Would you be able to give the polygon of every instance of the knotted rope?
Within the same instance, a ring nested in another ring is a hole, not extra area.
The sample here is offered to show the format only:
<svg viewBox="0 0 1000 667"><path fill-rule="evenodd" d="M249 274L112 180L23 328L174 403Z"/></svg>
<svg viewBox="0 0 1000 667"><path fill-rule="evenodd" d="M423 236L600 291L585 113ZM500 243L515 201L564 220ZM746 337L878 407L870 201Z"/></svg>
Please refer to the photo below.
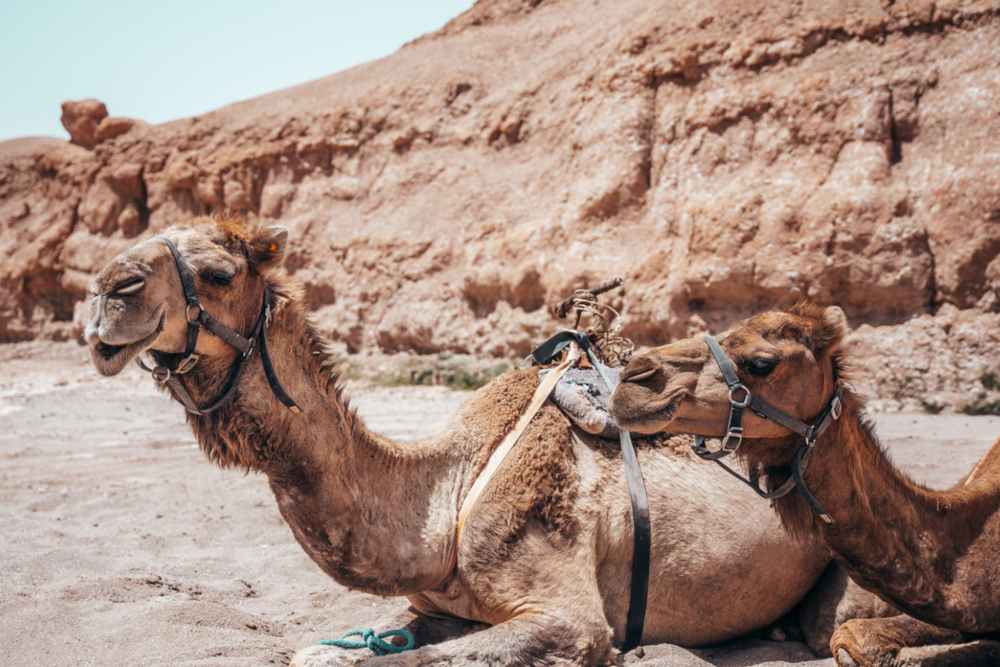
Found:
<svg viewBox="0 0 1000 667"><path fill-rule="evenodd" d="M598 295L621 286L624 281L620 276L592 288L575 289L572 295L552 308L553 315L560 319L568 316L571 311L577 313L573 329L578 330L582 316L587 315L589 326L586 332L601 359L610 367L625 366L633 354L635 346L632 341L622 336L623 320L619 312L611 306L598 301Z"/></svg>
<svg viewBox="0 0 1000 667"><path fill-rule="evenodd" d="M359 649L368 648L377 656L401 653L415 648L415 639L412 633L406 628L391 630L376 634L374 630L370 628L352 630L340 638L332 640L322 640L318 644L338 647L345 649ZM402 637L406 643L402 647L385 640L395 636ZM353 637L359 637L359 640L349 639Z"/></svg>

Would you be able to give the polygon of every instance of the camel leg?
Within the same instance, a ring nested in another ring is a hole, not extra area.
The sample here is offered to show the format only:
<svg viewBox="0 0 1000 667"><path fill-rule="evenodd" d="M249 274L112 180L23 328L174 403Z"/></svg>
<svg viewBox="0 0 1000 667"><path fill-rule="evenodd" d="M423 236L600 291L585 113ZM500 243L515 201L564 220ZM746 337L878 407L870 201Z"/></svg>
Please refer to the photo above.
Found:
<svg viewBox="0 0 1000 667"><path fill-rule="evenodd" d="M468 665L510 666L557 665L594 665L607 663L613 653L610 627L603 621L584 622L560 608L548 613L527 613L505 622L443 643L422 647L414 651L396 655L370 658L363 665L377 666L414 667Z"/></svg>
<svg viewBox="0 0 1000 667"><path fill-rule="evenodd" d="M856 619L845 622L834 632L830 645L832 653L839 667L877 667L890 666L896 663L898 654L902 648L930 645L950 644L962 641L962 633L926 623L903 614L886 618Z"/></svg>
<svg viewBox="0 0 1000 667"><path fill-rule="evenodd" d="M416 612L411 608L398 616L381 624L376 630L383 630L406 628L413 634L417 647L448 641L487 627L476 622L455 618L432 617ZM315 645L300 650L294 655L289 667L328 667L354 665L360 664L372 657L371 653L364 649L352 650L323 645Z"/></svg>
<svg viewBox="0 0 1000 667"><path fill-rule="evenodd" d="M897 616L900 612L873 594L863 589L850 579L844 568L833 561L820 579L795 611L804 641L817 656L830 657L831 638L838 627L852 619L868 619Z"/></svg>

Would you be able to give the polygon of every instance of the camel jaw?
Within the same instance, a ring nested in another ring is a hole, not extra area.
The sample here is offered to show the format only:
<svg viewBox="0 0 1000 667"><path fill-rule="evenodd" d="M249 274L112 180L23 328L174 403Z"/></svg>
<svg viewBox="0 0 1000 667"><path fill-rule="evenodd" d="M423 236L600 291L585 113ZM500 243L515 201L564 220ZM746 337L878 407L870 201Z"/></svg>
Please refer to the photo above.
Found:
<svg viewBox="0 0 1000 667"><path fill-rule="evenodd" d="M163 329L164 319L162 314L154 329L148 334L135 341L123 344L111 344L99 339L96 343L89 346L93 365L102 376L113 376L119 374L129 362L151 346Z"/></svg>

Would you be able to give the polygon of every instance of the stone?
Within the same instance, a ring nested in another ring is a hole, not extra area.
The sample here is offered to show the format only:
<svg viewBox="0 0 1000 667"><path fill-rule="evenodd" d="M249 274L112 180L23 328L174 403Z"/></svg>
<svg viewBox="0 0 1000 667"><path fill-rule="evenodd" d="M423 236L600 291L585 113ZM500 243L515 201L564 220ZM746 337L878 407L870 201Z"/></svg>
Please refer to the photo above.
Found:
<svg viewBox="0 0 1000 667"><path fill-rule="evenodd" d="M138 121L134 119L123 117L111 117L109 116L100 121L96 130L96 140L98 143L116 138L131 131Z"/></svg>
<svg viewBox="0 0 1000 667"><path fill-rule="evenodd" d="M107 118L108 112L104 103L95 99L68 101L62 103L61 123L70 135L70 142L91 150L98 142L98 128L101 122Z"/></svg>

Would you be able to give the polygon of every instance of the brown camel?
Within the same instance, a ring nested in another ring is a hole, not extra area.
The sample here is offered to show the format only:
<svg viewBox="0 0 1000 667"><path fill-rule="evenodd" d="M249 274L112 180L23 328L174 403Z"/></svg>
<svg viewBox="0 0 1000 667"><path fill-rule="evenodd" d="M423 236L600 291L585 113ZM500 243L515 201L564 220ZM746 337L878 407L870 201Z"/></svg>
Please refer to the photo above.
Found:
<svg viewBox="0 0 1000 667"><path fill-rule="evenodd" d="M187 307L168 239L191 267L202 308L224 326L246 335L253 331L264 298L271 299L264 336L277 378L303 414L285 409L265 375L261 354L251 354L236 382L233 400L211 414L187 416L201 449L213 463L264 473L295 538L321 569L344 586L384 596L407 596L417 614L384 621L384 629L407 623L417 636L418 648L402 655L370 658L373 664L600 664L612 661L625 627L632 543L629 502L618 447L575 431L560 411L548 404L535 417L513 454L494 477L456 543L458 507L492 451L517 420L539 382L535 369L512 371L473 394L446 434L420 443L398 444L367 430L337 386L323 342L310 325L298 293L279 269L287 235L281 228L199 219L137 244L110 262L95 279L86 337L98 372L114 376L145 350L164 364L187 346ZM644 640L693 646L718 642L773 623L802 598L829 561L826 549L814 542L791 540L771 511L732 479L693 460L674 440L652 437L639 445L652 509L653 561ZM230 344L204 331L197 340L198 362L179 381L201 407L220 393L237 354ZM297 654L294 665L328 665L361 658L334 647L312 647Z"/></svg>
<svg viewBox="0 0 1000 667"><path fill-rule="evenodd" d="M811 423L839 391L842 405L840 414L816 440L804 472L805 488L816 497L819 515L799 488L773 502L778 515L789 534L822 538L855 581L910 615L850 621L838 629L830 646L841 664L886 664L901 647L958 641L961 637L989 635L1000 631L1000 448L1000 440L962 483L948 491L932 491L912 481L890 463L864 414L864 402L850 388L842 342L847 326L842 309L801 305L787 311L768 311L740 323L719 339L722 350L735 365L739 381L755 396L802 422ZM657 348L632 359L612 400L612 411L622 426L642 433L671 432L718 436L725 432L731 409L729 388L705 338L694 337ZM749 469L768 474L769 488L776 489L787 476L803 438L748 408L743 415L743 442L737 452ZM833 522L821 520L825 511ZM736 402L745 401L740 389Z"/></svg>

